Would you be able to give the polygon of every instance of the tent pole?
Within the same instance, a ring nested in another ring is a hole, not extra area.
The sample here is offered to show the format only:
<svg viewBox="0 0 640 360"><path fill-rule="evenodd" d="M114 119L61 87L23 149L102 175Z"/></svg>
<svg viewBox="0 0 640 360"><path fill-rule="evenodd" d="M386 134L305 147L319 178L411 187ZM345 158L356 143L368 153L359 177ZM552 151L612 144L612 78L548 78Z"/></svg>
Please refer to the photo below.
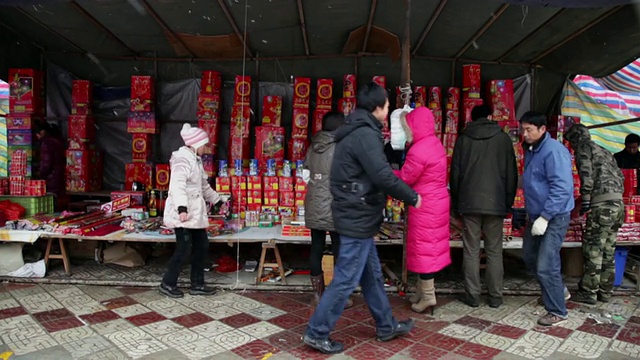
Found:
<svg viewBox="0 0 640 360"><path fill-rule="evenodd" d="M402 46L402 59L401 82L401 86L410 86L411 82L410 69L411 57L410 28L411 4L411 0L404 0L405 10L406 10L405 17L405 23Z"/></svg>
<svg viewBox="0 0 640 360"><path fill-rule="evenodd" d="M623 120L607 123L593 125L587 126L587 128L592 129L603 128L612 126L623 125L636 122L640 122L640 117L635 117L637 118L634 118Z"/></svg>

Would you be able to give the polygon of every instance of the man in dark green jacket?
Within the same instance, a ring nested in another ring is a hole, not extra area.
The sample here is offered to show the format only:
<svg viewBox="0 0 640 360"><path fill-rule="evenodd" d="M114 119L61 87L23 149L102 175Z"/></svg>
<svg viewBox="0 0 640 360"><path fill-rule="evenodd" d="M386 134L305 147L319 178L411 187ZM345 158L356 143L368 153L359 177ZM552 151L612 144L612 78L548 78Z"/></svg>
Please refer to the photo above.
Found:
<svg viewBox="0 0 640 360"><path fill-rule="evenodd" d="M511 211L517 188L517 165L512 141L496 122L490 120L491 109L485 104L472 109L472 122L462 132L455 145L450 174L450 185L454 214L462 216L464 225L463 238L465 285L465 294L460 300L472 307L478 307L481 288L479 272L481 236L484 232L484 247L487 258L486 278L489 296L488 300L489 306L496 308L503 304L502 294L504 270L502 257L503 231L503 219Z"/></svg>
<svg viewBox="0 0 640 360"><path fill-rule="evenodd" d="M608 302L612 292L615 273L614 255L618 230L624 221L623 187L624 178L612 154L607 150L592 141L588 130L583 124L576 124L570 128L565 135L565 139L570 143L575 152L576 164L580 175L581 183L580 193L582 197L581 214L587 214L587 223L583 235L584 274L579 284L579 291L571 300L589 304L596 304L597 300Z"/></svg>

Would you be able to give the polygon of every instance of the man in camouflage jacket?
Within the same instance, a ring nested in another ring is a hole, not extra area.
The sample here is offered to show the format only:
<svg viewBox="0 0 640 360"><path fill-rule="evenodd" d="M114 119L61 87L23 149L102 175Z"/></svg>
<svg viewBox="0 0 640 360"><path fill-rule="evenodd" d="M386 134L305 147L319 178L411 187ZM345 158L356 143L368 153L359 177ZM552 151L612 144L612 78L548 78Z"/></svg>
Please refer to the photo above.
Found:
<svg viewBox="0 0 640 360"><path fill-rule="evenodd" d="M576 124L569 129L565 137L575 151L576 164L581 178L581 187L580 191L582 198L581 214L587 214L587 221L583 236L584 274L579 284L579 291L571 300L589 304L596 304L597 300L607 302L612 292L615 271L614 256L617 234L624 220L624 206L622 198L623 190L623 176L610 152L592 141L588 130L584 125Z"/></svg>

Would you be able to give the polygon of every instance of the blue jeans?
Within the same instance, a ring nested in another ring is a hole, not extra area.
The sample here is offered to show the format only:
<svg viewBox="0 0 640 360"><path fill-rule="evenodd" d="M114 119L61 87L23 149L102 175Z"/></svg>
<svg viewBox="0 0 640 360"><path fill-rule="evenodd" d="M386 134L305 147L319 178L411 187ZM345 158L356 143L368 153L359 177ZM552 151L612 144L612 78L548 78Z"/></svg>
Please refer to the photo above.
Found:
<svg viewBox="0 0 640 360"><path fill-rule="evenodd" d="M393 316L390 304L384 288L383 277L380 262L373 238L361 239L340 235L340 249L338 261L335 267L333 280L325 291L310 320L306 335L313 339L320 340L328 339L329 335L342 313L349 296L356 288L360 284L362 288L364 299L376 323L377 335L384 336L392 334L398 324Z"/></svg>
<svg viewBox="0 0 640 360"><path fill-rule="evenodd" d="M568 314L564 297L564 287L561 268L560 250L570 223L570 214L562 214L556 216L549 221L547 230L543 236L533 236L531 232L532 224L535 219L531 219L526 229L523 241L523 258L528 270L535 274L541 286L542 298L546 311L561 318L566 318Z"/></svg>

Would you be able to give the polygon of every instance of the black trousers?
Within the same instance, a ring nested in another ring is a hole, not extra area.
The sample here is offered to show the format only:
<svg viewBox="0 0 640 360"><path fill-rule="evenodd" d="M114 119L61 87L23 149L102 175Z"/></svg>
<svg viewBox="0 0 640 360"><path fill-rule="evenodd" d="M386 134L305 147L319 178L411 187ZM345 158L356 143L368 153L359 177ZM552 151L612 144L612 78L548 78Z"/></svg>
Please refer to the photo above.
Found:
<svg viewBox="0 0 640 360"><path fill-rule="evenodd" d="M170 261L166 272L163 278L163 283L168 286L176 287L178 278L183 266L186 256L191 246L191 287L204 286L204 267L206 263L209 251L209 240L205 229L195 229L175 228L176 240L176 248Z"/></svg>
<svg viewBox="0 0 640 360"><path fill-rule="evenodd" d="M323 274L322 267L322 259L326 242L326 231L322 230L312 229L311 232L310 266L310 276L318 276ZM330 234L332 245L332 252L334 256L334 261L336 263L339 255L340 239L337 232L330 232Z"/></svg>
<svg viewBox="0 0 640 360"><path fill-rule="evenodd" d="M437 273L426 273L424 274L419 274L420 281L421 280L429 280L434 279Z"/></svg>

